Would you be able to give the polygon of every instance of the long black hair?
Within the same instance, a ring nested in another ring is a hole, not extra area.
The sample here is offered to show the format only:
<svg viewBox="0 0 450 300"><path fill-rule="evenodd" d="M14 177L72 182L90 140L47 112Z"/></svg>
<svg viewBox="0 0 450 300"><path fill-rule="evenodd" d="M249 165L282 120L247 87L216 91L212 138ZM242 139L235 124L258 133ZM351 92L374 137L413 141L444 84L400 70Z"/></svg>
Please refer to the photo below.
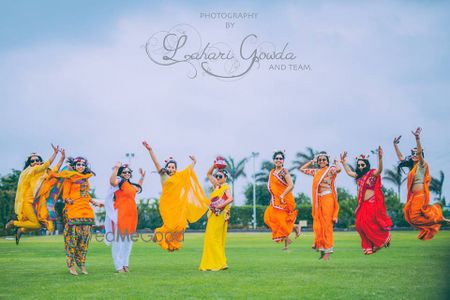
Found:
<svg viewBox="0 0 450 300"><path fill-rule="evenodd" d="M43 160L41 156L33 153L33 154L30 155L27 159L24 165L23 171L24 170L30 166L31 164L31 160L33 157L37 157L42 164Z"/></svg>
<svg viewBox="0 0 450 300"><path fill-rule="evenodd" d="M357 175L356 180L357 180L366 174L370 169L370 163L368 159L358 159L356 165L355 171ZM360 161L364 162L366 165L366 167L362 170L360 170L358 166L358 162L360 162Z"/></svg>
<svg viewBox="0 0 450 300"><path fill-rule="evenodd" d="M121 178L121 179L118 185L120 190L122 186L125 182L129 182L132 185L138 187L139 191L137 192L140 193L142 192L142 188L139 184L131 182L129 179L126 179L121 176L123 171L126 169L129 169L131 173L130 176L131 179L132 177L132 172L133 172L131 168L130 169L128 165L124 165L120 167L119 168L117 172L117 176Z"/></svg>
<svg viewBox="0 0 450 300"><path fill-rule="evenodd" d="M411 155L407 156L404 160L400 161L397 168L398 173L402 172L403 171L405 173L403 169L404 168L408 168L410 172L411 171L415 164L415 163L412 158L413 157L412 155L414 151L417 151L417 148L413 148L415 149L411 149ZM422 150L422 156L424 159L424 153Z"/></svg>

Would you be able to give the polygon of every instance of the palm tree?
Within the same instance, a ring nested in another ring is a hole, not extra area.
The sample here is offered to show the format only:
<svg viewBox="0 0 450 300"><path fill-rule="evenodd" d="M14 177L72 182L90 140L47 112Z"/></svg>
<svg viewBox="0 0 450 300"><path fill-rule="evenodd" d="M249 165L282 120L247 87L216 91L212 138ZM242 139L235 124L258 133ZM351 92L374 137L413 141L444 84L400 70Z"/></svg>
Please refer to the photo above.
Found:
<svg viewBox="0 0 450 300"><path fill-rule="evenodd" d="M442 190L445 177L444 173L443 171L439 171L439 178L431 177L431 180L429 188L431 192L435 193L437 197L437 199L444 207L445 205L445 197L442 197Z"/></svg>
<svg viewBox="0 0 450 300"><path fill-rule="evenodd" d="M313 159L318 152L319 151L317 151L310 147L307 147L305 152L300 152L296 153L296 159L291 163L295 166L288 170L290 170L291 171L302 166L309 161Z"/></svg>
<svg viewBox="0 0 450 300"><path fill-rule="evenodd" d="M405 181L408 177L403 178L403 174L400 169L399 169L394 165L392 170L387 169L384 173L385 174L383 179L391 183L397 187L397 193L400 201L401 199L401 186Z"/></svg>
<svg viewBox="0 0 450 300"><path fill-rule="evenodd" d="M235 198L235 183L239 177L246 177L245 170L244 172L245 165L249 159L245 158L236 163L234 159L231 157L227 157L229 158L225 158L225 160L227 164L227 168L229 172L231 178L230 179L232 187L232 195L234 200Z"/></svg>
<svg viewBox="0 0 450 300"><path fill-rule="evenodd" d="M260 172L259 170L255 175L255 179L256 183L261 184L266 184L268 181L269 176L270 172L274 167L274 164L270 161L265 160L261 164Z"/></svg>

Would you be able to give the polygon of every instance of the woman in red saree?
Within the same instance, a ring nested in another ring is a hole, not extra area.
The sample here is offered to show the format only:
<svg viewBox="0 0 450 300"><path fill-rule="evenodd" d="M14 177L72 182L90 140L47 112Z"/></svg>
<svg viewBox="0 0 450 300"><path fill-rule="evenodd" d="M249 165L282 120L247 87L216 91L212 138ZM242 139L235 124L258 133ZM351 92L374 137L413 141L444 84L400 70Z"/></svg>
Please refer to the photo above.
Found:
<svg viewBox="0 0 450 300"><path fill-rule="evenodd" d="M398 146L401 136L394 139L394 147L397 155L400 161L399 168L407 167L411 170L408 175L407 188L407 201L404 207L404 213L406 221L412 226L420 230L418 238L422 240L430 240L436 235L440 228L442 222L450 223L450 220L444 218L440 204L436 203L429 206L430 196L429 186L431 179L428 166L424 159L423 150L420 140L421 129L419 126L413 134L415 136L417 147L411 150L411 155L405 158L402 154Z"/></svg>
<svg viewBox="0 0 450 300"><path fill-rule="evenodd" d="M330 166L328 153L324 152L320 152L315 158L298 169L306 175L313 176L312 195L312 214L313 220L314 242L313 249L321 253L320 259L329 260L331 255L334 251L333 246L334 242L333 235L333 227L338 221L339 206L335 186L335 181L337 174L341 171L335 160L334 165ZM309 168L314 162L318 164L319 168Z"/></svg>
<svg viewBox="0 0 450 300"><path fill-rule="evenodd" d="M382 150L380 146L378 149L378 169L370 169L370 163L367 156L361 154L357 159L357 166L355 172L351 170L346 161L347 152L341 153L341 162L347 174L351 177L355 178L358 186L358 205L355 212L356 216L355 226L361 238L361 245L365 255L369 255L374 253L384 247L389 247L391 238L390 233L392 222L386 212L386 208L383 194L381 188L381 174L383 169L382 160Z"/></svg>
<svg viewBox="0 0 450 300"><path fill-rule="evenodd" d="M290 233L294 230L296 233L296 239L300 234L300 226L295 224L297 213L295 201L292 191L293 187L293 181L288 171L283 166L285 155L281 150L274 153L273 157L275 168L270 171L268 183L268 189L271 195L271 199L270 204L267 208L264 215L264 222L272 230L272 240L278 243L284 242L285 246L282 250L287 250L292 241L289 237Z"/></svg>

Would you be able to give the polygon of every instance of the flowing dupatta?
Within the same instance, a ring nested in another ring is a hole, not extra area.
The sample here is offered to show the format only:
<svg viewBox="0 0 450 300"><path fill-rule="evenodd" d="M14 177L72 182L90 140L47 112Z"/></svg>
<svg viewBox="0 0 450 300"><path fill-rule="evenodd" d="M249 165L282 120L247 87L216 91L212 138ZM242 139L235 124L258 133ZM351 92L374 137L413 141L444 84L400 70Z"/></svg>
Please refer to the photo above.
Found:
<svg viewBox="0 0 450 300"><path fill-rule="evenodd" d="M105 199L104 205L105 213L105 234L104 241L106 245L110 245L112 240L111 238L114 238L117 231L118 215L117 211L114 206L114 197L115 193L119 188L117 185L116 187L109 185L108 193Z"/></svg>
<svg viewBox="0 0 450 300"><path fill-rule="evenodd" d="M376 216L375 214L376 221L383 229L387 231L391 230L392 222L389 216L387 215L386 210L385 202L383 193L381 189L382 184L381 183L381 175L378 175L376 181L374 188L374 194L376 209ZM376 170L371 169L363 176L365 176L362 180L362 184L359 188L358 195L358 205L355 211L357 215L360 208L364 201L364 197L367 189L367 182Z"/></svg>
<svg viewBox="0 0 450 300"><path fill-rule="evenodd" d="M171 251L181 248L181 241L166 240L166 234L179 235L183 233L189 223L194 223L203 216L208 209L210 204L210 200L206 196L202 188L192 167L192 165L181 171L176 173L168 178L164 183L162 193L160 199L159 209L163 222L163 226L155 230L155 234L160 234L160 246L164 249Z"/></svg>

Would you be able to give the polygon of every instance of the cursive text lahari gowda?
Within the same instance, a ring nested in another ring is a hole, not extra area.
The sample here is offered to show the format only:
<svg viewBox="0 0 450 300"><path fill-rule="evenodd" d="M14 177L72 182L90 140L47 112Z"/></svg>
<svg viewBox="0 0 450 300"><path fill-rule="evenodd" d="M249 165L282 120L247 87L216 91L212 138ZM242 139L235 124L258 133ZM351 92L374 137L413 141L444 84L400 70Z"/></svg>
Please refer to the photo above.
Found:
<svg viewBox="0 0 450 300"><path fill-rule="evenodd" d="M195 78L197 74L196 65L200 65L202 69L206 74L219 78L229 79L241 77L248 73L253 67L263 61L291 61L296 59L296 55L292 52L288 50L288 43L285 43L281 51L263 49L262 43L257 44L257 34L250 34L243 38L239 48L239 55L236 55L230 47L221 47L217 44L213 45L209 42L204 46L200 47L198 51L189 51L188 48L189 39L187 34L183 34L167 33L161 40L158 46L159 51L155 53L150 42L147 42L146 49L147 54L152 61L160 65L167 66L183 63L188 63L194 68L195 74L190 78Z"/></svg>

